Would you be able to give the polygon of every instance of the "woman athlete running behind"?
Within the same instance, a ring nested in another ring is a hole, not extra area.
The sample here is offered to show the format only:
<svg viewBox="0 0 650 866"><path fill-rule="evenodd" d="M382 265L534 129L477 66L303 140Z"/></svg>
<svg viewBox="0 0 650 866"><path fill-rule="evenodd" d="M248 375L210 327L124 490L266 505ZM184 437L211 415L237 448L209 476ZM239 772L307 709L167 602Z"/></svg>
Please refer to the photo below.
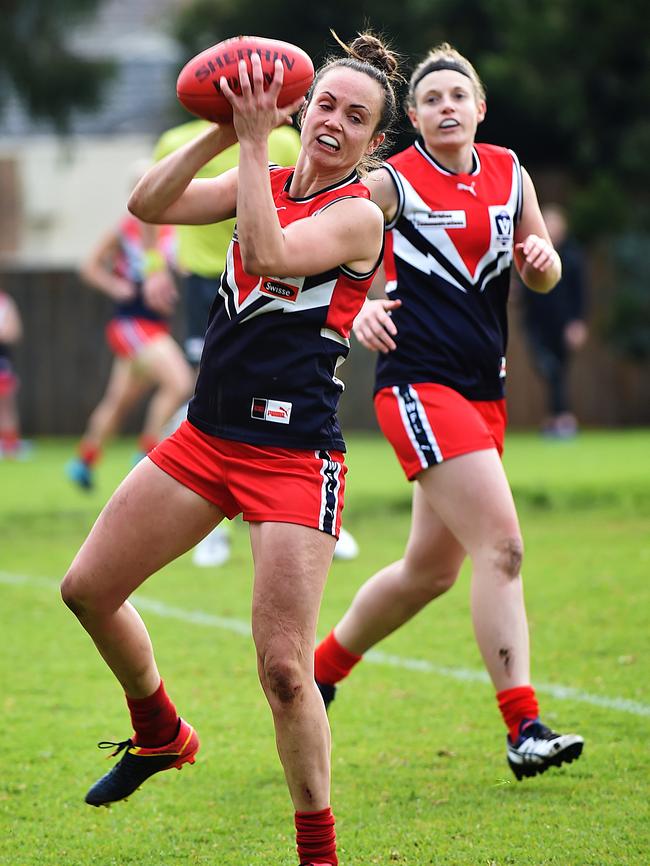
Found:
<svg viewBox="0 0 650 866"><path fill-rule="evenodd" d="M374 403L380 426L393 447L408 479L414 481L411 531L403 558L385 567L364 584L340 622L316 651L316 677L327 704L334 696L335 686L372 646L405 623L423 607L454 585L466 555L472 562L471 601L474 630L507 730L507 761L518 780L580 757L583 745L581 736L556 734L539 720L538 702L530 682L528 629L521 576L523 545L515 505L500 458L506 423L504 392L508 288L513 260L524 284L538 293L551 291L562 270L541 215L533 183L513 152L490 144L475 144L475 133L486 112L485 93L477 73L467 59L445 42L432 51L416 68L410 80L407 103L409 119L419 135L414 145L389 159L383 168L370 174L366 183L385 214L393 249L394 275L387 255L388 299L367 301L353 328L362 345L379 352Z"/></svg>

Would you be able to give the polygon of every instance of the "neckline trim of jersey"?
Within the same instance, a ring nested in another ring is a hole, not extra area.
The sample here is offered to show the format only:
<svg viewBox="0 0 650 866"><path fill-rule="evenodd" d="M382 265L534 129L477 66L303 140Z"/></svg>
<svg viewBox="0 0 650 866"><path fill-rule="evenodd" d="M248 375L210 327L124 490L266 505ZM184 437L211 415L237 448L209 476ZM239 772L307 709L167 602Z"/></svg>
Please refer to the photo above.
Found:
<svg viewBox="0 0 650 866"><path fill-rule="evenodd" d="M455 177L464 176L475 176L479 174L481 169L481 164L479 156L474 146L472 148L472 168L470 172L454 172L444 166L431 155L427 150L422 138L418 137L414 143L415 149L441 173L445 175Z"/></svg>
<svg viewBox="0 0 650 866"><path fill-rule="evenodd" d="M292 169L284 184L283 191L291 201L298 202L307 202L324 193L330 192L344 187L354 182L359 182L359 177L355 169L345 178L327 187L320 189L308 196L304 197L293 197L289 195L289 190L295 171Z"/></svg>

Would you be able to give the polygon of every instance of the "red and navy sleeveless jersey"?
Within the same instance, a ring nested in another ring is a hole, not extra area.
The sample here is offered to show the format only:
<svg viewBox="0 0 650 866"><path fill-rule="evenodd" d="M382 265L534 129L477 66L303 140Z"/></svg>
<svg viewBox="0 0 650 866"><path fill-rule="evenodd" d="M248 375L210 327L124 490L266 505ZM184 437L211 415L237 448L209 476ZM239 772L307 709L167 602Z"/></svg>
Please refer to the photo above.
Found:
<svg viewBox="0 0 650 866"><path fill-rule="evenodd" d="M213 303L194 397L189 405L188 420L202 431L215 436L260 445L302 449L345 449L336 411L343 384L336 378L336 369L349 353L349 338L353 320L362 305L382 256L369 273L358 273L342 265L312 276L269 275L262 277L250 275L243 270L236 226L217 297ZM304 198L292 198L288 193L294 169L270 167L271 187L280 223L284 227L297 220L313 216L344 198L370 196L354 172L341 182Z"/></svg>
<svg viewBox="0 0 650 866"><path fill-rule="evenodd" d="M11 349L10 344L0 341L0 372L11 370ZM0 326L10 314L10 298L4 292L0 291Z"/></svg>
<svg viewBox="0 0 650 866"><path fill-rule="evenodd" d="M12 357L10 348L8 344L2 343L0 340L0 372L7 371L11 369L11 361Z"/></svg>
<svg viewBox="0 0 650 866"><path fill-rule="evenodd" d="M521 169L516 155L506 148L476 143L473 152L473 169L467 174L454 174L438 163L419 140L384 163L396 186L399 209L387 228L392 230L386 253L387 291L391 299L401 299L402 305L391 313L398 331L396 350L378 358L375 388L422 382L433 382L451 387L471 400L496 400L504 395L507 319L506 310L513 253L514 229L521 213L522 195Z"/></svg>
<svg viewBox="0 0 650 866"><path fill-rule="evenodd" d="M113 266L114 274L128 281L135 287L135 297L130 301L116 304L113 316L117 318L142 318L157 321L163 320L164 317L146 305L142 293L142 285L144 278L144 249L142 241L142 223L134 216L126 214L119 224L120 249ZM174 265L175 254L175 227L167 225L159 226L159 232L156 247L170 267Z"/></svg>

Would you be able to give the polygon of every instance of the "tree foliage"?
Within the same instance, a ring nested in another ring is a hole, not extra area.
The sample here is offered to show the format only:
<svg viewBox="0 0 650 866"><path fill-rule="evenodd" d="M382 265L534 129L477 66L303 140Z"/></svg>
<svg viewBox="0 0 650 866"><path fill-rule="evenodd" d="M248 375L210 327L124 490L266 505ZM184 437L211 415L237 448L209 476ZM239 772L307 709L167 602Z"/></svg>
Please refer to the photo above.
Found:
<svg viewBox="0 0 650 866"><path fill-rule="evenodd" d="M640 363L650 361L650 261L648 257L648 250L650 246L650 235L641 233L630 232L613 240L610 245L610 253L613 267L616 274L616 290L608 307L605 322L605 333L608 340L618 354L631 361Z"/></svg>
<svg viewBox="0 0 650 866"><path fill-rule="evenodd" d="M72 110L95 108L101 97L103 87L113 75L113 64L107 60L93 60L80 56L67 45L66 36L70 29L92 14L102 0L59 0L55 3L50 0L4 0L0 24L0 95L7 90L1 84L10 82L24 107L32 117L50 122L60 132L67 128Z"/></svg>
<svg viewBox="0 0 650 866"><path fill-rule="evenodd" d="M562 168L572 182L574 220L585 236L647 224L650 219L647 192L650 187L650 166L644 155L650 145L650 119L643 109L650 95L650 30L646 4L640 0L626 0L613 4L607 0L548 0L542 5L513 0L490 0L489 10L494 38L483 50L477 45L478 62L489 83L496 123L509 134L512 146L520 151L525 160L536 166ZM501 31L497 24L507 22Z"/></svg>
<svg viewBox="0 0 650 866"><path fill-rule="evenodd" d="M545 0L544 4L525 0L379 0L353 4L340 0L311 4L298 0L192 0L182 6L174 30L188 57L222 39L241 33L257 33L294 42L309 52L317 65L336 47L328 29L333 28L345 41L366 26L385 34L405 59L406 72L438 42L448 40L473 61L488 89L488 113L478 138L513 147L529 169L559 171L567 182L566 198L572 207L574 224L583 238L636 226L650 226L650 162L645 158L650 148L650 115L647 110L650 93L650 21L645 0ZM405 127L399 144L405 144Z"/></svg>

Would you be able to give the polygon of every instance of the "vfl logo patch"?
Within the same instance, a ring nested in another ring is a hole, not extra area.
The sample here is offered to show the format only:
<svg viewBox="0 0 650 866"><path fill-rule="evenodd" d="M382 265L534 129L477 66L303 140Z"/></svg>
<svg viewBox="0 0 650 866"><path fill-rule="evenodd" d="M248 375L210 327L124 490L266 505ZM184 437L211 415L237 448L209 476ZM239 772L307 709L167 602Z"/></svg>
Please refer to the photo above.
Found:
<svg viewBox="0 0 650 866"><path fill-rule="evenodd" d="M292 407L292 403L261 398L253 398L251 406L251 418L258 420L267 421L275 423L289 424Z"/></svg>
<svg viewBox="0 0 650 866"><path fill-rule="evenodd" d="M283 282L275 278L263 277L259 287L260 292L275 298L291 302L295 302L298 297L299 291L298 287Z"/></svg>
<svg viewBox="0 0 650 866"><path fill-rule="evenodd" d="M493 247L500 249L510 249L512 245L513 233L513 223L511 215L505 210L500 210L493 214L495 231L492 241Z"/></svg>

